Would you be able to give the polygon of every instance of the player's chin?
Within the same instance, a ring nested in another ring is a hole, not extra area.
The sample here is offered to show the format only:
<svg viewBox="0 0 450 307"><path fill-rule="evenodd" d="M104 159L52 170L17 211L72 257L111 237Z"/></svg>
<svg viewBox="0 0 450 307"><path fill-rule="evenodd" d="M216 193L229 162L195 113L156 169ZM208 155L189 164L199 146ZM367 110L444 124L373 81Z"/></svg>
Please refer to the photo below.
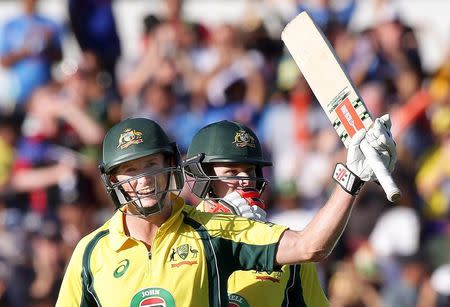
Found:
<svg viewBox="0 0 450 307"><path fill-rule="evenodd" d="M141 206L145 208L149 208L153 207L158 204L158 200L154 197L148 197L146 198L141 198L139 202L137 203Z"/></svg>

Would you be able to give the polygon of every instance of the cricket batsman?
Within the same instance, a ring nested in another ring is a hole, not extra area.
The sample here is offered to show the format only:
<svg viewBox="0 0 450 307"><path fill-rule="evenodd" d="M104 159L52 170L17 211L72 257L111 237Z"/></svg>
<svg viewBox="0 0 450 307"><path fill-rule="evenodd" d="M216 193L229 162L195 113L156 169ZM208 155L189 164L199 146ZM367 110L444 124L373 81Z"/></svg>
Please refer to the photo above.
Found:
<svg viewBox="0 0 450 307"><path fill-rule="evenodd" d="M201 211L216 213L228 213L242 216L262 222L266 222L265 206L260 198L267 181L263 176L262 167L273 165L263 157L262 150L259 140L252 130L244 125L229 121L220 121L207 126L200 130L193 138L188 150L185 164L186 182L196 196L204 200L196 208ZM255 271L238 271L233 273L228 280L228 291L230 306L329 306L329 303L319 283L315 263L303 263L292 265L285 265L280 270L271 274Z"/></svg>
<svg viewBox="0 0 450 307"><path fill-rule="evenodd" d="M201 211L216 213L226 213L238 215L262 222L266 222L265 206L259 198L267 182L263 176L262 170L263 166L271 166L271 162L264 159L260 143L253 131L244 125L229 121L221 121L209 125L201 129L194 137L189 147L186 159L184 163L187 184L195 195L203 200L196 208ZM237 306L329 306L329 303L320 286L314 263L303 263L294 265L284 265L280 270L271 274L257 271L238 271L233 273L228 280L228 289L230 305ZM389 121L386 117L381 121L380 119L372 132L378 135L384 135L390 127ZM358 192L359 187L346 191L352 195ZM395 146L392 142L388 144L393 147L395 153ZM361 131L359 138L363 137Z"/></svg>

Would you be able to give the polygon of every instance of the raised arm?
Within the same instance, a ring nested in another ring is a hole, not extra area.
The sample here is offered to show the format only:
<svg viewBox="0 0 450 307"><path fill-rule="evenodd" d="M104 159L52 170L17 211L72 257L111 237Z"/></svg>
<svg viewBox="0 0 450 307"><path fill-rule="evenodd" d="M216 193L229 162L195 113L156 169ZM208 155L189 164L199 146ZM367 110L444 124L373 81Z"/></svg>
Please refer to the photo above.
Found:
<svg viewBox="0 0 450 307"><path fill-rule="evenodd" d="M286 231L280 239L275 261L279 264L290 264L302 262L320 261L327 257L332 251L345 228L352 210L355 196L364 181L372 181L376 180L369 163L361 152L360 143L364 139L377 151L388 170L392 172L396 161L395 144L390 133L391 123L388 115L375 120L374 126L366 133L363 129L355 134L348 149L347 160L347 165L337 165L332 177L341 185L336 187L332 195L325 205L305 228L301 231Z"/></svg>
<svg viewBox="0 0 450 307"><path fill-rule="evenodd" d="M332 195L323 208L318 212L310 223L301 231L297 231L287 230L282 236L279 243L278 251L276 255L276 262L279 264L292 264L300 262L317 262L322 260L330 254L344 230L351 213L353 206L355 197L349 194L338 186L335 189Z"/></svg>

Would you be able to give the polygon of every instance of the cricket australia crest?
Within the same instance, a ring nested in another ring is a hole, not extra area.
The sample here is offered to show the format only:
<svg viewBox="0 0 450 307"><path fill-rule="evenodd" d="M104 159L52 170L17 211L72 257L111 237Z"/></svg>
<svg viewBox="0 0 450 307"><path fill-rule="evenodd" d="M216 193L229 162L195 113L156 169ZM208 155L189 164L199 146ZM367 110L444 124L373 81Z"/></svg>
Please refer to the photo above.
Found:
<svg viewBox="0 0 450 307"><path fill-rule="evenodd" d="M242 130L237 131L235 136L234 139L233 144L236 144L237 147L245 147L247 146L255 148L255 139L249 133L244 130L240 129Z"/></svg>
<svg viewBox="0 0 450 307"><path fill-rule="evenodd" d="M124 149L129 147L130 145L142 143L143 141L142 136L142 132L133 129L127 128L127 130L126 128L122 134L120 135L117 148Z"/></svg>
<svg viewBox="0 0 450 307"><path fill-rule="evenodd" d="M188 244L184 244L180 246L176 249L177 253L181 259L185 260L189 253L189 246Z"/></svg>
<svg viewBox="0 0 450 307"><path fill-rule="evenodd" d="M199 251L188 244L183 244L175 248L172 248L168 261L171 265L172 268L177 267L179 267L183 265L193 265L198 263L196 257L197 259Z"/></svg>

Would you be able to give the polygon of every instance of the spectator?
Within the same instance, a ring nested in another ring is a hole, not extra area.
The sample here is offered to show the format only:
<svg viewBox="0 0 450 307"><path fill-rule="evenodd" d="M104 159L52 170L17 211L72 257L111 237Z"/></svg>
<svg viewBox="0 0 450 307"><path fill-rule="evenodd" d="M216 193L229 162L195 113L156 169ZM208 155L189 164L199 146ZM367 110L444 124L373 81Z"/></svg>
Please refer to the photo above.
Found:
<svg viewBox="0 0 450 307"><path fill-rule="evenodd" d="M23 12L18 16L13 18L3 26L0 38L0 64L8 68L16 80L17 86L13 89L16 93L16 107L19 112L24 110L27 100L35 88L47 84L51 79L51 65L55 62L61 60L62 55L60 35L61 35L59 27L51 20L38 14L36 10L37 0L22 0L23 8Z"/></svg>
<svg viewBox="0 0 450 307"><path fill-rule="evenodd" d="M395 307L399 306L406 307L415 307L418 299L419 290L426 277L427 268L423 258L418 254L413 254L415 255L400 258L401 268L401 274L400 278L397 282L387 285L385 284L383 290L382 288L384 306L389 307Z"/></svg>
<svg viewBox="0 0 450 307"><path fill-rule="evenodd" d="M102 78L106 88L118 95L116 73L116 65L121 54L121 46L112 7L113 0L68 0L68 6L69 14L72 30L83 52L93 52L99 60L100 68L102 72Z"/></svg>
<svg viewBox="0 0 450 307"><path fill-rule="evenodd" d="M15 199L15 206L25 210L31 210L42 215L54 209L59 193L59 188L72 183L76 180L76 172L83 169L88 164L82 156L62 146L61 139L69 143L73 150L84 144L99 144L103 133L102 128L86 114L82 107L72 101L62 100L58 95L58 88L49 86L36 91L30 101L27 115L23 127L23 134L17 145L17 156L13 168L13 172L11 180L12 189L20 193L24 193L23 197Z"/></svg>

